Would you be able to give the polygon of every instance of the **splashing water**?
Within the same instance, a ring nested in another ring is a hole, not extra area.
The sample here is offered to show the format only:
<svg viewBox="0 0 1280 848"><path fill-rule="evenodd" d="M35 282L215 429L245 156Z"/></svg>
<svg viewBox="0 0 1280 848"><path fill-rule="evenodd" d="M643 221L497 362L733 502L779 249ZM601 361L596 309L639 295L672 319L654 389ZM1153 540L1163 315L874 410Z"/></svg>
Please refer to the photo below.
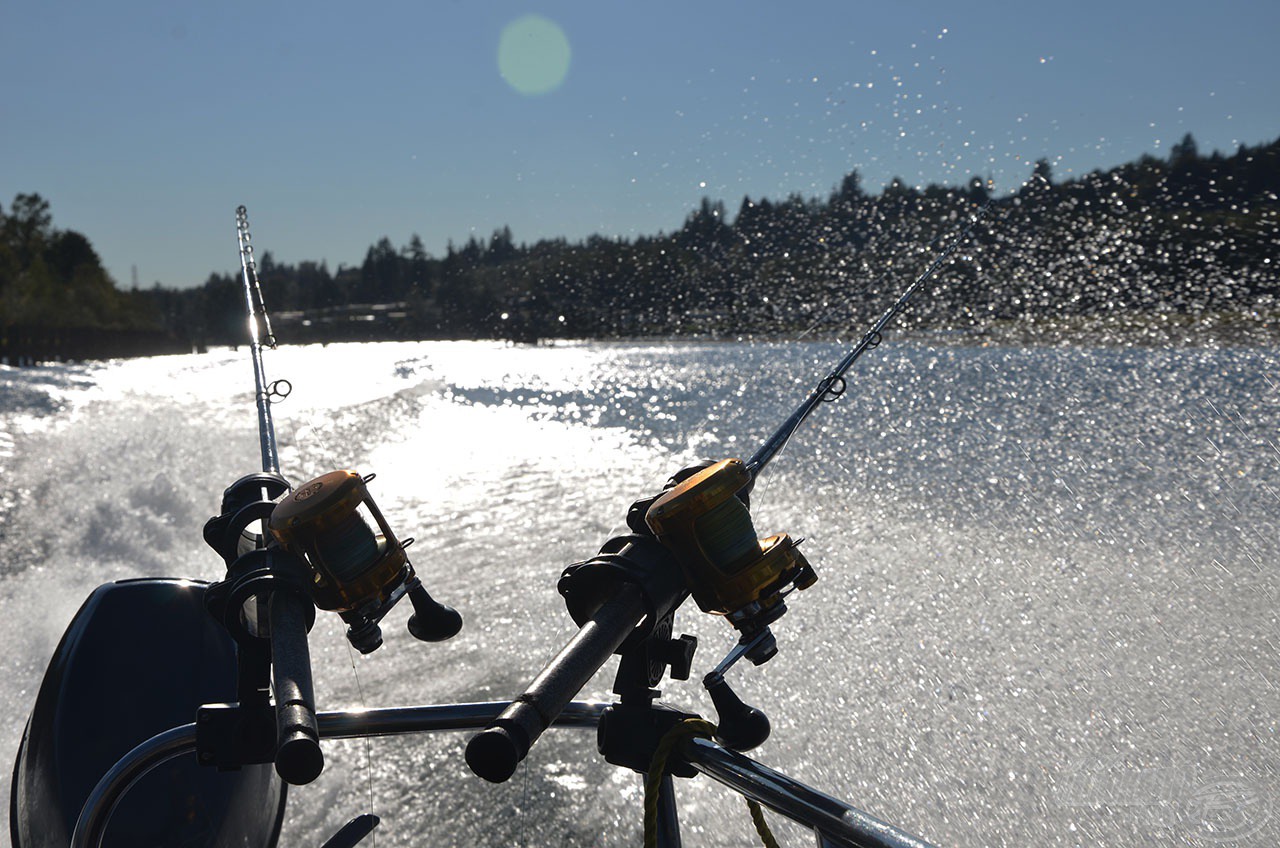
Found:
<svg viewBox="0 0 1280 848"><path fill-rule="evenodd" d="M1267 348L988 347L895 340L862 358L845 400L819 411L761 478L752 502L758 529L800 535L821 579L777 626L781 655L734 680L743 697L770 715L775 731L757 758L940 844L1273 844L1280 835L1276 607L1280 481L1280 362ZM296 392L275 410L283 471L295 482L341 466L379 474L370 489L397 530L416 537L413 560L434 594L464 613L464 633L442 646L414 643L393 612L382 651L353 661L337 618L322 614L311 638L321 709L511 698L573 633L553 586L563 565L590 556L621 523L627 506L691 459L749 454L842 353L833 344L586 344L520 349L476 342L290 348L268 355L268 374L292 380ZM251 372L242 352L0 372L0 599L7 652L1 754L11 761L44 666L79 601L99 582L142 574L219 578L221 564L199 537L225 486L257 465ZM463 735L374 741L325 744L330 766L316 784L292 792L282 845L316 845L371 803L383 820L377 844L628 845L640 839L639 778L600 762L590 735L560 730L546 735L510 783L494 787L469 774L462 761ZM752 844L745 808L725 790L704 780L679 782L685 838L695 845ZM700 638L694 681L733 641L728 627L688 606L676 626ZM710 703L694 683L669 683L664 699L711 716ZM612 669L593 680L584 696L607 697ZM808 840L779 824L784 845Z"/></svg>

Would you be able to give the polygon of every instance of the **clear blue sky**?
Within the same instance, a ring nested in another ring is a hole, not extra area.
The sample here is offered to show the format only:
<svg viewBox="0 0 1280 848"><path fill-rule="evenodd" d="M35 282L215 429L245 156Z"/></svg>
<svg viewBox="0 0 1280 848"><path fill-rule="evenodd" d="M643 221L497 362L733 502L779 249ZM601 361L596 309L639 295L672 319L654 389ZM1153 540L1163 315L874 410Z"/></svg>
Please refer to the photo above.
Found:
<svg viewBox="0 0 1280 848"><path fill-rule="evenodd" d="M1038 157L1050 158L1059 177L1159 154L1190 131L1207 153L1280 137L1280 1L934 2L568 2L246 2L242 0L93 3L6 0L0 34L0 202L7 208L17 192L39 192L51 202L55 225L87 235L120 285L128 287L136 264L140 285L187 286L236 267L234 208L247 204L258 249L287 262L312 259L351 265L382 235L401 247L417 232L432 252L509 224L518 243L551 236L638 235L673 230L705 195L735 211L743 197L824 196L853 168L872 192L896 175L914 184L961 183L974 174L993 177L999 190L1015 188ZM524 36L524 52L498 60L504 27L535 12L544 26ZM537 38L548 20L564 40ZM556 86L557 69L567 42L568 71Z"/></svg>

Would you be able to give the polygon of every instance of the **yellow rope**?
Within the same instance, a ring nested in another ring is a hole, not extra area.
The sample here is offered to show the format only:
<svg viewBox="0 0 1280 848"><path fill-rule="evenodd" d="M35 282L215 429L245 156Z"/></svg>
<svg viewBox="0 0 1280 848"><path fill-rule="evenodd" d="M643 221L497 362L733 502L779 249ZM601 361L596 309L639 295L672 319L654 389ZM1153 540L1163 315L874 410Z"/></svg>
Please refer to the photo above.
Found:
<svg viewBox="0 0 1280 848"><path fill-rule="evenodd" d="M753 823L760 838L765 848L780 848L764 817L762 808L755 800L748 800L747 802Z"/></svg>
<svg viewBox="0 0 1280 848"><path fill-rule="evenodd" d="M644 848L657 848L657 827L659 791L670 754L676 745L687 739L695 737L711 738L714 734L716 727L705 719L689 718L683 720L672 727L660 741L655 751L645 782L644 811Z"/></svg>
<svg viewBox="0 0 1280 848"><path fill-rule="evenodd" d="M644 848L657 848L658 799L661 782L666 770L668 759L675 746L691 738L713 738L716 726L703 719L689 718L675 724L662 739L657 747L645 781L644 812ZM765 848L780 848L763 816L763 812L758 803L748 799L748 807L756 830Z"/></svg>

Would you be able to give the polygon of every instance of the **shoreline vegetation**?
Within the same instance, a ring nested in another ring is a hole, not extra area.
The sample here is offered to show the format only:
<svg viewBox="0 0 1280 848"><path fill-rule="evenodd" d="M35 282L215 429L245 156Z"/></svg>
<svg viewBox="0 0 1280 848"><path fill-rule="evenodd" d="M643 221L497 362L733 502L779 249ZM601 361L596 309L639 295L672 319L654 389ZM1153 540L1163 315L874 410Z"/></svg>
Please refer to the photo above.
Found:
<svg viewBox="0 0 1280 848"><path fill-rule="evenodd" d="M257 263L277 337L284 343L427 339L504 339L525 344L566 339L857 339L988 202L985 218L888 330L946 343L989 344L1276 345L1280 331L1280 141L1202 156L1189 133L1163 160L1151 157L1056 183L1048 159L1035 162L1029 182L1011 194L995 198L981 176L962 186L912 187L895 178L879 195L867 195L855 170L825 198L743 199L731 221L723 202L704 198L676 232L627 239L592 236L576 243L560 238L517 244L507 227L432 257L416 234L399 249L385 237L369 248L362 265L331 270L324 261L282 264L265 251ZM0 362L11 364L175 353L242 342L245 306L239 273L214 273L199 287L119 290L84 235L54 228L49 204L37 194L18 194L9 209L0 208Z"/></svg>

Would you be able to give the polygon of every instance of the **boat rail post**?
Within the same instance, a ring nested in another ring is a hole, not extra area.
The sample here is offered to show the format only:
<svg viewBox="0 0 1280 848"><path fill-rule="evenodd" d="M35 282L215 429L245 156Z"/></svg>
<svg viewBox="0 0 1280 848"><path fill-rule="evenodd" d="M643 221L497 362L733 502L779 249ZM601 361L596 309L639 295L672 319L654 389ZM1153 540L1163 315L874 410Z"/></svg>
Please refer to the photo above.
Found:
<svg viewBox="0 0 1280 848"><path fill-rule="evenodd" d="M682 745L681 756L695 771L813 831L819 846L854 846L858 848L933 848L929 843L744 755L729 750L709 739L693 738ZM507 702L485 702L318 713L319 736L324 739L373 737L473 730L486 726L507 706ZM87 798L73 832L70 848L98 848L117 803L137 781L162 763L197 750L197 725L193 722L164 732L138 745L108 770ZM658 802L658 844L664 848L681 848L677 804L671 775L664 775ZM562 712L556 726L589 730L598 726L605 704L574 701Z"/></svg>
<svg viewBox="0 0 1280 848"><path fill-rule="evenodd" d="M670 774L664 774L660 782L657 804L657 848L682 848L682 841L679 824L678 807L675 797L674 780Z"/></svg>

